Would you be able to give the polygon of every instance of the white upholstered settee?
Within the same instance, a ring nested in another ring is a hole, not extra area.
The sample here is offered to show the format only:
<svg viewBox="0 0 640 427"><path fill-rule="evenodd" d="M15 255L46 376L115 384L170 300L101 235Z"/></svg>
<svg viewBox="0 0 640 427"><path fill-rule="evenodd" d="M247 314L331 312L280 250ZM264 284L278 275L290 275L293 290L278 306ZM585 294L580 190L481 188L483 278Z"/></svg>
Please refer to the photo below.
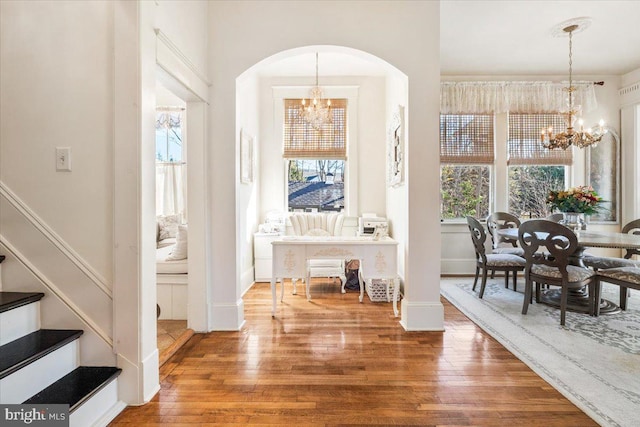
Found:
<svg viewBox="0 0 640 427"><path fill-rule="evenodd" d="M344 215L341 213L292 213L289 218L291 225L293 234L299 236L338 236L342 235L342 229L344 221ZM341 282L341 292L345 293L344 287L346 282L345 269L345 260L341 259L311 259L308 264L309 274L309 278L318 277L323 277L340 278ZM293 293L297 294L296 284L298 278L292 278L293 286Z"/></svg>

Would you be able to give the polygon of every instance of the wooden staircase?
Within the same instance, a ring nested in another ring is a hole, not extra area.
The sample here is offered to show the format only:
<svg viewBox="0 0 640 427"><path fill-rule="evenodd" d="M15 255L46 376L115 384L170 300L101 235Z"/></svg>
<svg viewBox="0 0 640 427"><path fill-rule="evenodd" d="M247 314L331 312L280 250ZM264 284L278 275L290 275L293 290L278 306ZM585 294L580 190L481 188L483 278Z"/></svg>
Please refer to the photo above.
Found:
<svg viewBox="0 0 640 427"><path fill-rule="evenodd" d="M40 329L40 300L46 297L44 293L36 292L0 292L0 404L68 404L70 425L79 427L104 426L117 414L118 398L117 376L121 373L121 369L114 367L79 366L79 338L83 335L83 330ZM5 258L1 255L0 262Z"/></svg>

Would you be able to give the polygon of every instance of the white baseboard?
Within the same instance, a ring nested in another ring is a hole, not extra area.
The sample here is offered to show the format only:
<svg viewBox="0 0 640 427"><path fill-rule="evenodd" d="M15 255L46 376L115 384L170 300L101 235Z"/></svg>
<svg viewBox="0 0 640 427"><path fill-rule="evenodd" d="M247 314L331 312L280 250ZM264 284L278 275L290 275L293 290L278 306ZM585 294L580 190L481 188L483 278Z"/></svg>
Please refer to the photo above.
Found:
<svg viewBox="0 0 640 427"><path fill-rule="evenodd" d="M400 323L406 331L444 331L444 306L439 302L412 302L402 298L401 305L401 318Z"/></svg>

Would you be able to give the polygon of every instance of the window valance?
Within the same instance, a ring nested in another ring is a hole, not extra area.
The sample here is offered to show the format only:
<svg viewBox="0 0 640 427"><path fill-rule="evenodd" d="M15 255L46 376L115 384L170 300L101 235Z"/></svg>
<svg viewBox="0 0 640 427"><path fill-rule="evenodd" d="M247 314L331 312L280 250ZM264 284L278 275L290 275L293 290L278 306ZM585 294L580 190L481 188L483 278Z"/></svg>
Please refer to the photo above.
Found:
<svg viewBox="0 0 640 427"><path fill-rule="evenodd" d="M440 114L484 114L509 112L522 113L556 113L568 110L568 94L566 88L569 84L565 82L558 83L539 81L507 81L479 82L441 82L440 101ZM598 107L593 82L580 81L572 83L576 89L574 96L574 105L581 105L583 113Z"/></svg>

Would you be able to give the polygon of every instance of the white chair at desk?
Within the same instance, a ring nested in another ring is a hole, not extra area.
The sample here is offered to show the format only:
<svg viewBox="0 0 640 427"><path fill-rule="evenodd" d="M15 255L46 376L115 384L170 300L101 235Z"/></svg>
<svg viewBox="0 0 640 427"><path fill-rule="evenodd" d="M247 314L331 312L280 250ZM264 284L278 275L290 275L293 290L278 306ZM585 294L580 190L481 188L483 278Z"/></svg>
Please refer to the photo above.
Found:
<svg viewBox="0 0 640 427"><path fill-rule="evenodd" d="M341 236L345 216L341 213L294 213L289 216L294 235L299 236ZM341 282L341 292L345 293L346 276L345 273L345 259L310 259L308 262L308 277L323 277L340 278ZM293 294L297 293L296 285L298 277L291 278L293 285Z"/></svg>

